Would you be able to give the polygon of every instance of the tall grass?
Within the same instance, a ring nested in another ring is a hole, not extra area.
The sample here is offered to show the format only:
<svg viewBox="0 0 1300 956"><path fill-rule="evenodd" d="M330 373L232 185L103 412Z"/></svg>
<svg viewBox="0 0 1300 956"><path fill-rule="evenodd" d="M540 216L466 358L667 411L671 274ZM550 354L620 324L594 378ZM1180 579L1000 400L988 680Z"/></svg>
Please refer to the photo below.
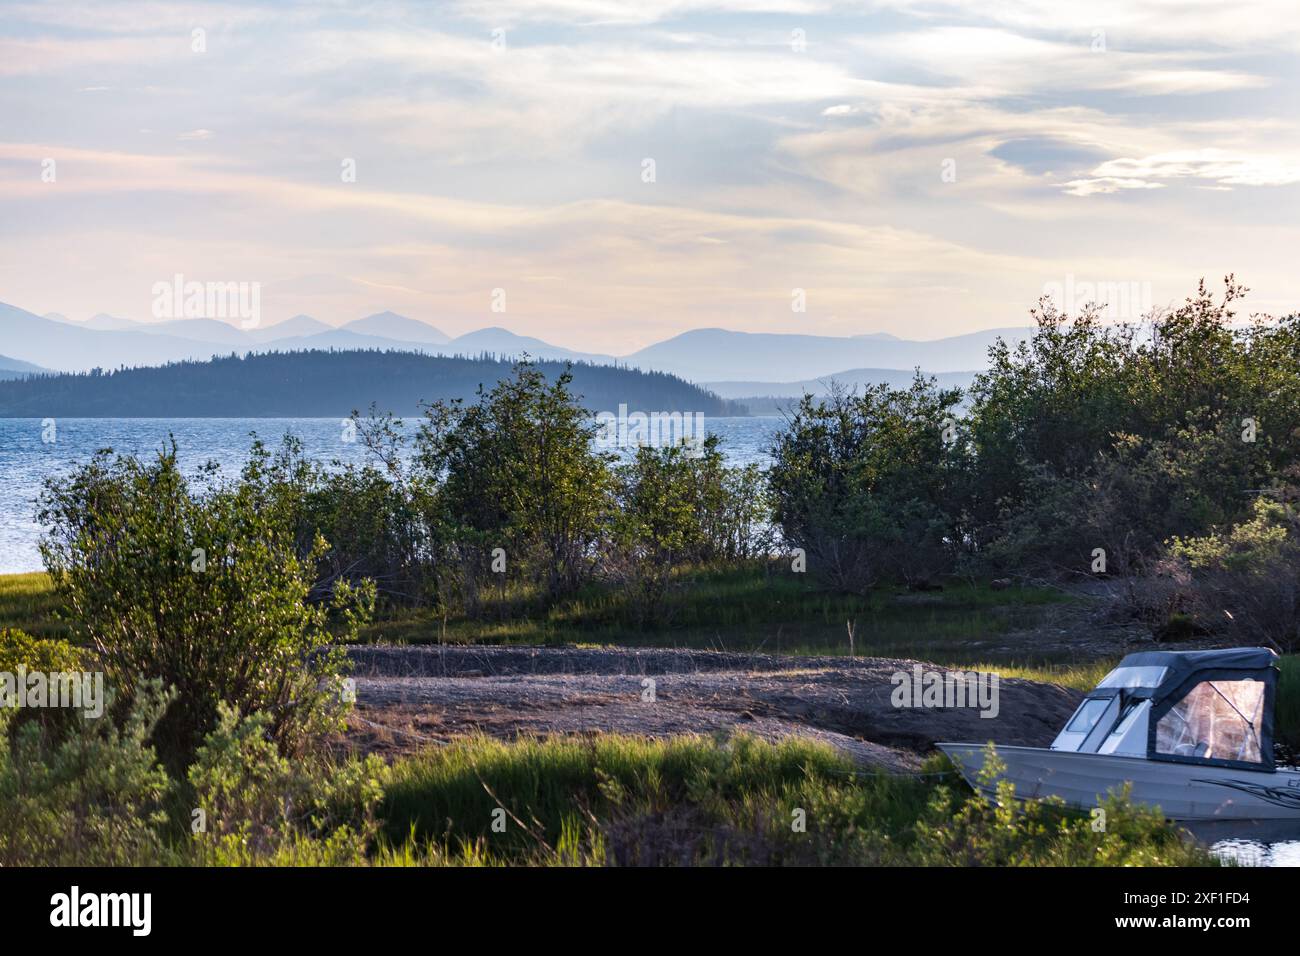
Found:
<svg viewBox="0 0 1300 956"><path fill-rule="evenodd" d="M1087 691L1095 687L1105 675L1119 663L1119 658L1055 664L1048 663L1035 665L998 663L990 662L964 665L969 669L992 672L1007 678L1017 678L1055 684L1077 690Z"/></svg>
<svg viewBox="0 0 1300 956"><path fill-rule="evenodd" d="M1089 818L1049 804L1000 806L971 793L941 759L932 759L920 776L865 772L825 745L795 739L773 744L743 736L728 738L686 737L660 741L621 736L504 743L479 737L404 760L394 766L380 809L387 837L375 860L387 863L693 865L703 864L1006 865L1188 865L1212 862L1158 816L1118 798L1108 806L1109 832L1094 833Z"/></svg>
<svg viewBox="0 0 1300 956"><path fill-rule="evenodd" d="M585 738L522 739L511 744L486 738L471 738L395 764L380 813L390 839L397 841L413 833L418 841L445 840L452 834L459 843L485 841L499 853L514 854L557 846L572 822L634 814L675 820L686 829L735 824L734 814L747 806L786 824L795 807L810 804L825 787L850 787L870 800L871 817L895 829L914 817L914 805L925 796L921 779L864 775L832 748L792 738L772 745L746 736L724 739L682 737L660 740L604 734ZM494 812L503 809L509 824L504 835L493 832Z"/></svg>

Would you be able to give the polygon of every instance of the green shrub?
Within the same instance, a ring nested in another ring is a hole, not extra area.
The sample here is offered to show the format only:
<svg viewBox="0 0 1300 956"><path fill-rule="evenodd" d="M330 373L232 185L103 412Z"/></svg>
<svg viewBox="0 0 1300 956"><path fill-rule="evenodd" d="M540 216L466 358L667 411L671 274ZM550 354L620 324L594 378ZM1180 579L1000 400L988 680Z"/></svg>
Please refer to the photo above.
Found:
<svg viewBox="0 0 1300 956"><path fill-rule="evenodd" d="M942 390L918 375L910 389L897 391L881 385L858 395L837 389L827 399L816 401L806 395L776 439L769 477L774 521L788 546L805 551L808 572L824 582L847 593L859 593L884 580L923 586L950 568L962 538L955 508L960 506L964 451L954 432L947 442L944 433L955 426L954 414L961 392Z"/></svg>
<svg viewBox="0 0 1300 956"><path fill-rule="evenodd" d="M193 849L202 863L214 864L276 863L307 858L315 865L337 865L364 861L366 852L379 827L373 813L381 797L387 767L376 757L337 761L315 756L305 760L285 758L270 737L271 718L265 712L242 718L233 707L220 706L217 726L208 734L187 774L198 811L202 811L203 828L193 833Z"/></svg>
<svg viewBox="0 0 1300 956"><path fill-rule="evenodd" d="M206 732L215 726L218 703L227 701L244 713L269 713L272 736L287 753L298 751L318 733L340 725L339 682L346 662L329 627L329 608L309 602L316 561L328 546L318 536L306 556L299 554L295 506L276 482L266 452L257 445L241 477L195 494L178 468L175 447L148 463L102 453L68 478L47 483L40 517L50 529L41 550L74 635L94 648L114 689L130 700L146 680L159 679L177 695L155 730L155 741L169 767L183 768ZM345 640L366 616L370 595L341 583L333 591Z"/></svg>
<svg viewBox="0 0 1300 956"><path fill-rule="evenodd" d="M1223 531L1193 538L1174 538L1153 573L1134 586L1131 604L1157 635L1216 634L1243 644L1266 645L1285 653L1300 649L1300 517L1292 505L1260 497L1253 503L1253 516Z"/></svg>
<svg viewBox="0 0 1300 956"><path fill-rule="evenodd" d="M610 455L593 450L592 443L597 427L569 389L573 376L567 371L552 382L530 362L519 362L510 377L479 393L476 403L436 402L426 408L426 420L416 440L416 457L430 485L438 484L437 506L443 537L455 543L457 553L450 565L462 568L468 579L464 589L472 604L476 601L477 577L489 567L493 549L502 548L507 559L505 574L530 580L551 600L572 593L592 576L595 550L610 484Z"/></svg>
<svg viewBox="0 0 1300 956"><path fill-rule="evenodd" d="M116 866L157 865L178 862L163 837L167 817L165 808L173 787L148 740L171 698L155 681L142 684L120 726L108 717L68 722L66 734L53 741L37 723L29 723L8 733L11 711L0 710L0 866Z"/></svg>
<svg viewBox="0 0 1300 956"><path fill-rule="evenodd" d="M37 638L17 629L1 629L0 634L0 673L16 674L23 667L27 673L39 672L47 675L79 673L83 671L83 662L88 655L65 640L57 638ZM14 731L30 722L39 723L43 733L58 738L70 724L84 719L80 710L56 707L40 708L24 708L17 711L10 724L10 732Z"/></svg>
<svg viewBox="0 0 1300 956"><path fill-rule="evenodd" d="M1125 574L1149 570L1169 537L1199 537L1250 519L1251 489L1276 488L1300 457L1300 314L1274 320L1262 316L1243 327L1235 317L1236 304L1247 290L1228 275L1221 300L1214 297L1203 282L1185 303L1140 325L1105 323L1100 302L1071 317L1045 299L1032 313L1038 325L1030 339L1013 347L1001 341L990 352L989 369L976 377L963 430L969 437L969 492L953 510L966 514L965 540L974 553L987 557L999 568L1031 573L1086 572L1092 548L1105 548L1109 572Z"/></svg>
<svg viewBox="0 0 1300 956"><path fill-rule="evenodd" d="M693 462L686 447L650 448L639 448L632 462L615 471L615 492L608 532L610 541L599 563L604 576L622 588L637 624L660 623L664 609L664 599L672 583L674 570L704 549L700 514L692 495Z"/></svg>
<svg viewBox="0 0 1300 956"><path fill-rule="evenodd" d="M1165 866L1214 865L1214 858L1169 824L1159 810L1132 803L1128 786L1108 795L1091 814L1068 809L1059 798L1017 801L1014 784L1004 780L996 784L996 796L991 799L978 792L972 795L945 785L937 787L915 827L916 841L900 861L916 865L949 866ZM990 786L1005 768L991 744L987 750L981 781Z"/></svg>
<svg viewBox="0 0 1300 956"><path fill-rule="evenodd" d="M33 637L18 629L0 629L0 672L15 673L20 666L30 672L37 671L48 674L81 671L83 652L63 639Z"/></svg>

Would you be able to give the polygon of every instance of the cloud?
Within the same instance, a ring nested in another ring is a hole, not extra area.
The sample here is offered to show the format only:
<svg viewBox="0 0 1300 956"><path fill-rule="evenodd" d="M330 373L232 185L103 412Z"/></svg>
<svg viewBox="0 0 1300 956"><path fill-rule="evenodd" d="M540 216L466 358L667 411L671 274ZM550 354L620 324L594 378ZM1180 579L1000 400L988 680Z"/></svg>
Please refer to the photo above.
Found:
<svg viewBox="0 0 1300 956"><path fill-rule="evenodd" d="M1142 278L1176 299L1200 271L1242 270L1266 300L1300 295L1287 253L1300 237L1279 194L1300 180L1300 122L1293 111L1300 24L1283 3L1104 0L1073 6L1039 0L645 0L451 0L447 3L92 3L65 4L9 3L0 32L0 279L9 300L48 311L141 313L138 290L173 272L258 278L285 309L339 322L385 306L420 314L456 332L504 320L486 310L491 287L511 289L508 323L519 331L617 353L698 324L790 330L789 288L808 288L813 310L799 321L807 331L945 333L1019 320L1047 279L1071 273ZM207 53L190 52L193 27L207 30ZM41 181L42 159L58 160L58 182ZM341 181L342 159L356 159L357 182ZM644 158L657 160L656 182L640 178ZM72 262L84 264L74 288L62 279ZM1150 243L1150 222L1160 221L1166 239ZM804 30L806 48L791 46L792 29Z"/></svg>
<svg viewBox="0 0 1300 956"><path fill-rule="evenodd" d="M1246 154L1213 148L1169 152L1140 158L1119 158L1102 163L1095 171L1098 176L1120 176L1143 181L1191 178L1210 180L1222 185L1278 186L1300 182L1300 151L1289 155Z"/></svg>
<svg viewBox="0 0 1300 956"><path fill-rule="evenodd" d="M1164 184L1150 182L1140 179L1113 177L1098 177L1093 179L1075 180L1064 183L1064 191L1068 194L1078 196L1086 196L1098 194L1111 194L1130 189L1152 189L1163 188Z"/></svg>
<svg viewBox="0 0 1300 956"><path fill-rule="evenodd" d="M922 20L975 19L1029 35L1067 36L1089 41L1098 29L1104 32L1109 49L1167 48L1172 45L1218 51L1229 49L1259 51L1300 49L1300 24L1290 0L1242 0L1228 5L1216 0L1092 0L1085 4L1061 3L1057 0L989 0L977 3L966 0L874 0L875 7L912 15Z"/></svg>
<svg viewBox="0 0 1300 956"><path fill-rule="evenodd" d="M1104 45L1104 37L1084 34L1066 39L1034 37L999 27L944 26L857 38L852 43L886 69L920 71L947 80L961 97L985 99L1066 90L1116 91L1129 95L1184 95L1267 87L1269 79L1234 69L1206 68L1204 64L1223 57L1216 51L1131 51Z"/></svg>
<svg viewBox="0 0 1300 956"><path fill-rule="evenodd" d="M632 3L625 0L461 0L456 5L461 14L488 23L538 22L601 25L649 24L686 17L693 14L714 14L725 13L755 15L782 14L812 16L825 14L840 8L849 9L851 4L808 0L638 0Z"/></svg>

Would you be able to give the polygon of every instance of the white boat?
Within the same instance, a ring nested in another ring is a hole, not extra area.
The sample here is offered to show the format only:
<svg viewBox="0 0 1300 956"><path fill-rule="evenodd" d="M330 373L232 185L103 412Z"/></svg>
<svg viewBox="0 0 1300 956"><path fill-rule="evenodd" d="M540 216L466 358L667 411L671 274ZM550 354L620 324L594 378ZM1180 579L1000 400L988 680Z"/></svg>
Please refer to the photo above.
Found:
<svg viewBox="0 0 1300 956"><path fill-rule="evenodd" d="M1277 680L1277 655L1264 647L1182 652L1146 652L1129 655L1088 694L1049 748L995 746L996 755L1006 768L991 779L983 773L987 743L937 743L973 787L991 796L1000 780L1011 781L1020 800L1056 796L1075 808L1090 809L1128 782L1133 801L1159 808L1168 819L1183 821L1300 821L1300 770L1276 767L1273 750L1273 712Z"/></svg>

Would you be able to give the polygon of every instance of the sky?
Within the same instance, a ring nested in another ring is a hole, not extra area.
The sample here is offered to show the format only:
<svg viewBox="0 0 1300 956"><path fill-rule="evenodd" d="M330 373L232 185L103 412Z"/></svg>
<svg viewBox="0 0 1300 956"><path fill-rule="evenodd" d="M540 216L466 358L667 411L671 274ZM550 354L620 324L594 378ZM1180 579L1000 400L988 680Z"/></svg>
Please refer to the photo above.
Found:
<svg viewBox="0 0 1300 956"><path fill-rule="evenodd" d="M1292 0L1090 0L1089 4L1020 0L711 0L448 0L444 2L0 3L0 301L81 321L98 312L151 321L159 281L258 283L262 325L304 312L334 325L389 308L455 335L494 324L570 347L621 355L694 327L847 335L881 332L924 339L1028 323L1028 310L1045 290L1076 301L1092 287L1135 289L1134 302L1166 307L1231 271L1252 290L1247 308L1289 315L1300 301L1300 22Z"/></svg>

